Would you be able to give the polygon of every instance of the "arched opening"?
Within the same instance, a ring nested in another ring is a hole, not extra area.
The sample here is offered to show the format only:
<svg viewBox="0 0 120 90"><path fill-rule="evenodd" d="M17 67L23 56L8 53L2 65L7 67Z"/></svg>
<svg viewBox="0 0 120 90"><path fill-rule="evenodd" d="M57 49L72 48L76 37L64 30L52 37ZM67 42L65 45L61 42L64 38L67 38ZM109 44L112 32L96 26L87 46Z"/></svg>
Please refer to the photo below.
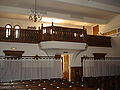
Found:
<svg viewBox="0 0 120 90"><path fill-rule="evenodd" d="M11 36L11 32L12 26L9 24L8 24L5 26L6 30L5 37L8 38L9 38L10 34Z"/></svg>
<svg viewBox="0 0 120 90"><path fill-rule="evenodd" d="M63 59L62 64L63 75L63 79L65 79L69 81L71 81L70 70L70 55L68 54L63 54L61 55Z"/></svg>
<svg viewBox="0 0 120 90"><path fill-rule="evenodd" d="M20 26L19 25L15 25L14 27L15 31L15 38L19 38L20 36Z"/></svg>

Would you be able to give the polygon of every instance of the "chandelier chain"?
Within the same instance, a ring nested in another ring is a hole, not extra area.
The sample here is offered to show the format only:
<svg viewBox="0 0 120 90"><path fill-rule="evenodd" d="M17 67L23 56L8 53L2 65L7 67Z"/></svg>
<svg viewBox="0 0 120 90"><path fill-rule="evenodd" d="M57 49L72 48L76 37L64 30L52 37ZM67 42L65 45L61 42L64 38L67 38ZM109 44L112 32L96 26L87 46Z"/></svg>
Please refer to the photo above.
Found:
<svg viewBox="0 0 120 90"><path fill-rule="evenodd" d="M41 21L42 20L42 16L38 13L37 12L37 0L35 0L35 3L33 4L35 4L33 12L31 9L31 14L29 15L29 19L34 22Z"/></svg>

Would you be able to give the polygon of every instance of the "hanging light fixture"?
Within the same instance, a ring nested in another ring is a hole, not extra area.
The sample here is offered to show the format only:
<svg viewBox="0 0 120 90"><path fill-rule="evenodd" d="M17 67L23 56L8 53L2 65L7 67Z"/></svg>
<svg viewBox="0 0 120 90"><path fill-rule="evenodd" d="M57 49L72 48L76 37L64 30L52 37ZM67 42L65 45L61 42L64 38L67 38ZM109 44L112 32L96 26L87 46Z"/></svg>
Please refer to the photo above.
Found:
<svg viewBox="0 0 120 90"><path fill-rule="evenodd" d="M37 8L36 3L37 5L37 0L35 0L35 5L34 10L31 10L31 14L29 15L29 19L34 22L41 21L42 19L42 15L41 17L40 13L37 13Z"/></svg>

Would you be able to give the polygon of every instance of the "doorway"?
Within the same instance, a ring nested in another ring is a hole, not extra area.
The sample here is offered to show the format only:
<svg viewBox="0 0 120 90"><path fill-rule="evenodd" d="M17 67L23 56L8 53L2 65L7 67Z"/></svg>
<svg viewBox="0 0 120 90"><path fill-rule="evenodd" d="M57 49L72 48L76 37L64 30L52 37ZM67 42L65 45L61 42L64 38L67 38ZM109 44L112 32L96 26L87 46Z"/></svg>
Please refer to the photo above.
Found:
<svg viewBox="0 0 120 90"><path fill-rule="evenodd" d="M69 55L68 54L65 54L61 55L63 58L62 66L63 72L63 79L68 80L69 82L70 78L70 64Z"/></svg>
<svg viewBox="0 0 120 90"><path fill-rule="evenodd" d="M99 33L99 25L97 25L93 27L93 35L98 35Z"/></svg>

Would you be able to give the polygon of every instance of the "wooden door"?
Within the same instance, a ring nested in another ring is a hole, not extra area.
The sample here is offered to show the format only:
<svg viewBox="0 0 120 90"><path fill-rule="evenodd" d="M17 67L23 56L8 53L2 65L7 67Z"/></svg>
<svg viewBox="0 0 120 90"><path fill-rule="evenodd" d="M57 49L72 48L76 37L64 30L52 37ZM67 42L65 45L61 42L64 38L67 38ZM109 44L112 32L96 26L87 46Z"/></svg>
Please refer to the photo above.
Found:
<svg viewBox="0 0 120 90"><path fill-rule="evenodd" d="M93 35L98 35L99 33L99 25L97 25L93 27Z"/></svg>
<svg viewBox="0 0 120 90"><path fill-rule="evenodd" d="M81 67L71 67L71 81L81 81L81 78L83 74L83 68Z"/></svg>

